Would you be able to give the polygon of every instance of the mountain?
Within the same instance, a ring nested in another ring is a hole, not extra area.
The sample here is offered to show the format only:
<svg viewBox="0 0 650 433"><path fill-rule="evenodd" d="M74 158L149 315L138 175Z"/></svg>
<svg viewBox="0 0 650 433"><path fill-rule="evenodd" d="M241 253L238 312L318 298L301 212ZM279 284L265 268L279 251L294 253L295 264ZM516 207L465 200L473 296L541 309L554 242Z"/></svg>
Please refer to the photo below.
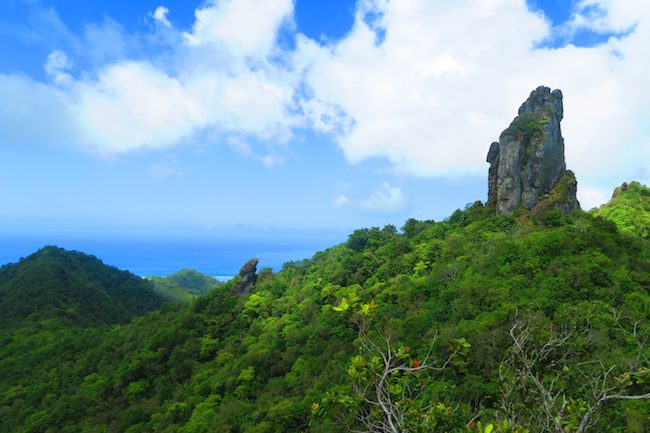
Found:
<svg viewBox="0 0 650 433"><path fill-rule="evenodd" d="M476 202L438 222L409 219L400 230L391 225L357 230L344 242L301 261L287 263L280 272L257 271L255 258L244 265L239 276L188 303L170 303L126 323L109 326L45 326L38 320L29 331L0 336L0 431L23 433L89 432L162 433L330 433L352 431L384 432L507 433L647 433L650 415L650 242L642 229L648 188L637 183L620 188L608 205L589 213L574 204L571 185L563 185L564 172L549 191L540 190L532 209L523 202L509 210ZM28 320L41 319L34 312Z"/></svg>
<svg viewBox="0 0 650 433"><path fill-rule="evenodd" d="M22 323L32 323L52 319L83 325L93 325L123 323L137 316L160 307L163 301L161 297L154 293L149 283L132 274L104 264L96 258L79 252L73 252L50 246L44 248L15 264L5 265L0 270L0 329L17 326Z"/></svg>
<svg viewBox="0 0 650 433"><path fill-rule="evenodd" d="M560 126L564 113L562 92L558 89L551 91L549 87L541 86L534 90L518 110L518 114L506 130L502 132L498 142L493 142L488 151L487 160L490 165L488 176L488 206L494 207L497 213L504 214L521 207L536 212L554 208L564 214L568 213L579 206L576 196L577 184L574 173L566 169L564 150L565 145Z"/></svg>
<svg viewBox="0 0 650 433"><path fill-rule="evenodd" d="M223 284L223 283L210 276L204 274L192 269L183 269L175 273L166 277L149 277L148 280L152 282L154 290L166 298L173 301L190 301L198 296L206 294L211 290Z"/></svg>
<svg viewBox="0 0 650 433"><path fill-rule="evenodd" d="M342 432L341 419L355 426L355 412L363 407L354 385L355 372L364 367L363 337L390 335L396 356L409 356L410 365L425 359L431 347L440 364L458 340L471 347L440 374L432 371L418 376L426 406L432 405L439 427L428 431L467 432L466 423L478 414L483 424L508 417L526 425L530 432L543 431L543 404L532 383L519 376L510 332L518 319L529 326L528 343L534 351L544 348L548 339L569 329L573 334L534 365L535 374L562 391L572 411L561 422L571 429L592 401L591 375L597 376L602 362L615 380L629 380L629 391L638 394L649 388L635 377L624 375L646 370L637 348L650 334L650 241L622 233L611 220L578 210L568 215L517 213L500 216L478 202L440 222L408 220L400 232L393 226L356 230L346 242L315 255L312 259L286 264L280 273L260 272L249 294L238 294L235 280L214 289L191 304L173 304L124 325L94 333L50 332L51 351L23 346L22 351L42 359L30 364L29 374L20 369L21 359L10 344L0 348L0 371L13 372L0 381L0 431L25 432L109 431L114 432ZM643 433L650 415L650 404L645 401L614 401L602 406L592 424L593 431ZM358 328L364 308L371 312L363 335ZM612 212L622 204L611 202Z"/></svg>

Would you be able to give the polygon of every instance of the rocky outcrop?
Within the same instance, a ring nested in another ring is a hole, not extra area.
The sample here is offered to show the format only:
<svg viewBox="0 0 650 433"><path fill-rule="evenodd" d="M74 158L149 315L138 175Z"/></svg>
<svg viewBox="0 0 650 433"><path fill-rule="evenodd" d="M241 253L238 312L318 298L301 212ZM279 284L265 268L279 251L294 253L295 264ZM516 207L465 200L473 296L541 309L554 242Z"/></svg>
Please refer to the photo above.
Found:
<svg viewBox="0 0 650 433"><path fill-rule="evenodd" d="M519 108L518 115L507 129L503 131L498 142L492 143L486 159L490 164L488 183L488 206L493 207L498 214L504 214L518 208L539 211L557 207L563 215L579 206L576 197L577 184L573 172L566 170L564 151L564 140L561 134L560 122L563 118L563 98L560 90L551 91L548 87L539 86Z"/></svg>
<svg viewBox="0 0 650 433"><path fill-rule="evenodd" d="M249 294L255 285L257 280L257 266L259 262L257 258L253 258L244 264L239 273L238 279L235 284L235 292L241 296Z"/></svg>

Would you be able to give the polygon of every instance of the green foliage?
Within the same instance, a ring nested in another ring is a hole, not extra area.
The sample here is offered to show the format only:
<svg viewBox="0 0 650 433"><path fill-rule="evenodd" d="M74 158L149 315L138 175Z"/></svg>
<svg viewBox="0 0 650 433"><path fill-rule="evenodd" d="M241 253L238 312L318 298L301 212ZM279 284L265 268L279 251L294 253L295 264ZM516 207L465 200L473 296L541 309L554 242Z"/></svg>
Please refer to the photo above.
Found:
<svg viewBox="0 0 650 433"><path fill-rule="evenodd" d="M104 264L95 257L54 247L46 247L17 263L0 267L0 329L15 327L22 323L46 322L50 320L59 320L82 325L93 325L123 323L137 316L157 308L163 303L162 298L154 293L151 287L147 282L132 274Z"/></svg>
<svg viewBox="0 0 650 433"><path fill-rule="evenodd" d="M373 336L391 335L395 354L408 367L423 361L437 335L432 353L441 361L457 350L463 352L443 371L404 372L396 375L389 391L397 396L407 388L423 390L408 412L410 431L471 432L492 427L492 433L539 432L539 401L510 365L512 342L508 333L516 315L532 325L531 348L544 344L550 329L583 329L566 344L571 362L555 385L565 390L571 414L581 415L591 395L577 366L599 361L616 367L616 379L633 393L648 390L648 370L629 368L639 356L636 340L628 333L635 323L640 342L650 336L650 247L638 224L643 218L638 202L647 196L634 185L596 214L582 212L551 220L520 216L495 216L480 205L472 205L441 222L408 220L401 233L391 226L354 231L347 242L316 254L312 259L286 264L280 273L264 273L249 296L235 296L230 283L213 288L190 303L162 304L146 281L103 265L95 259L50 249L0 270L0 432L99 432L341 432L341 416L354 428L359 401L351 388L354 379L363 380L377 360L359 351L359 325L367 325ZM591 431L643 432L650 414L648 401L608 403L596 416ZM562 356L559 351L538 365L540 376L550 381ZM504 415L505 408L520 415L516 418Z"/></svg>
<svg viewBox="0 0 650 433"><path fill-rule="evenodd" d="M507 131L525 139L530 139L534 135L543 131L543 126L549 123L547 119L537 119L534 114L526 112L516 117L510 125Z"/></svg>
<svg viewBox="0 0 650 433"><path fill-rule="evenodd" d="M211 290L223 284L223 283L210 276L201 273L192 269L184 269L166 277L148 277L148 280L152 282L154 290L166 298L173 301L182 301L187 302L207 293Z"/></svg>
<svg viewBox="0 0 650 433"><path fill-rule="evenodd" d="M650 188L647 187L637 182L632 182L629 184L625 183L620 187L616 189L611 201L594 212L595 214L614 222L622 232L640 237L644 239L650 239Z"/></svg>
<svg viewBox="0 0 650 433"><path fill-rule="evenodd" d="M550 225L558 226L562 224L563 214L561 209L572 204L575 199L575 193L577 189L577 182L574 174L571 170L566 170L548 195L534 207L532 211L535 218L546 225Z"/></svg>

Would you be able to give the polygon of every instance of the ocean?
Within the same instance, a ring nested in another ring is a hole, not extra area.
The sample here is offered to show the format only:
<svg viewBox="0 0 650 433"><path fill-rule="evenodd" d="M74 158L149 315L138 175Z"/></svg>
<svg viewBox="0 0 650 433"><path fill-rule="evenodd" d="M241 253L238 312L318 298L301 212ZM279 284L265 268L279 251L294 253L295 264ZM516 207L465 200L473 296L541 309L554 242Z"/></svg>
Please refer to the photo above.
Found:
<svg viewBox="0 0 650 433"><path fill-rule="evenodd" d="M75 250L96 256L105 263L141 276L165 276L185 268L190 268L221 279L227 279L237 274L244 263L254 257L259 259L258 269L271 268L275 271L280 270L285 262L310 258L317 252L343 241L337 236L309 237L302 238L294 236L285 239L276 238L263 240L247 239L163 240L116 238L107 239L79 238L47 239L41 237L27 238L0 238L0 265L15 262L31 254L46 245L54 245L70 250Z"/></svg>

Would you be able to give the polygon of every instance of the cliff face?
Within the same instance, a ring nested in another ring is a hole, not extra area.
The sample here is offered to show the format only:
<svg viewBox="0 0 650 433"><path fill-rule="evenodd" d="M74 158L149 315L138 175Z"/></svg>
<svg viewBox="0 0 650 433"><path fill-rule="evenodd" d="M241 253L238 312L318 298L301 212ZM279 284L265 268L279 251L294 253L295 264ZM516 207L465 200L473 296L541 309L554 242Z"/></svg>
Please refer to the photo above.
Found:
<svg viewBox="0 0 650 433"><path fill-rule="evenodd" d="M551 91L548 87L541 86L532 92L530 96L519 109L518 115L507 129L503 131L498 142L492 143L486 159L490 164L488 184L488 205L494 207L498 214L504 214L521 207L530 210L542 210L550 207L559 208L562 213L568 213L579 205L576 198L576 186L575 177L571 171L566 170L564 151L564 140L561 134L560 122L563 118L563 109L562 94L560 90ZM559 185L563 187L563 191L553 191Z"/></svg>
<svg viewBox="0 0 650 433"><path fill-rule="evenodd" d="M243 296L248 294L251 292L257 281L257 266L259 262L257 258L253 258L244 264L239 273L239 280L235 285L235 292L239 295Z"/></svg>

